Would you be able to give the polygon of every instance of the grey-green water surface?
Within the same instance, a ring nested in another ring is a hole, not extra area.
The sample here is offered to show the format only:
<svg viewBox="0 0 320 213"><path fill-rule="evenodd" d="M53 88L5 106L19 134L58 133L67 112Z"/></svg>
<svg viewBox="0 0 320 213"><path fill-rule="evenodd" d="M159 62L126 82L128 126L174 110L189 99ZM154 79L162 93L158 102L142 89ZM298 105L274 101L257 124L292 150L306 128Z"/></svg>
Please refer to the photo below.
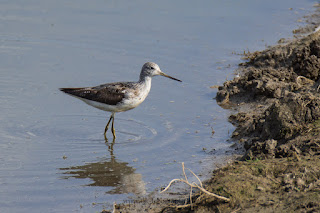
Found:
<svg viewBox="0 0 320 213"><path fill-rule="evenodd" d="M181 161L197 174L203 174L206 167L225 162L232 145L228 140L234 128L227 120L230 112L219 107L213 98L216 92L209 86L222 84L227 78L233 78L233 72L240 60L240 56L232 53L241 53L245 50L261 50L268 44L274 44L279 38L291 36L291 31L299 25L297 20L312 10L313 1L306 0L260 1L241 0L237 1L115 1L100 0L84 1L13 0L0 2L0 193L0 212L94 212L111 206L114 201L120 202L133 195L145 195L157 188L166 184L172 179L181 177ZM76 99L59 92L58 87L72 87L93 86L108 82L137 80L142 64L147 61L154 61L168 74L181 79L183 84L161 77L154 77L151 91L145 102L136 109L123 113L116 114L115 124L118 137L113 147L105 143L103 133L109 114L91 107Z"/></svg>

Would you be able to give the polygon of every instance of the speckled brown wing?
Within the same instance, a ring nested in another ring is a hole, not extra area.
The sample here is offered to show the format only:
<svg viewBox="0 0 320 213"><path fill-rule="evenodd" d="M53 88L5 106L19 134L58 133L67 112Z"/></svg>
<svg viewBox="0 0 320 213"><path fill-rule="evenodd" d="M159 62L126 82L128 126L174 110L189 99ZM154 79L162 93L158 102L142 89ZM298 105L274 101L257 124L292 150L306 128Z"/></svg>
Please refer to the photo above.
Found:
<svg viewBox="0 0 320 213"><path fill-rule="evenodd" d="M121 102L124 97L124 91L125 89L121 83L113 83L109 84L106 84L95 87L79 88L60 88L60 90L66 93L77 97L86 99L106 104L111 105L116 105L120 102Z"/></svg>

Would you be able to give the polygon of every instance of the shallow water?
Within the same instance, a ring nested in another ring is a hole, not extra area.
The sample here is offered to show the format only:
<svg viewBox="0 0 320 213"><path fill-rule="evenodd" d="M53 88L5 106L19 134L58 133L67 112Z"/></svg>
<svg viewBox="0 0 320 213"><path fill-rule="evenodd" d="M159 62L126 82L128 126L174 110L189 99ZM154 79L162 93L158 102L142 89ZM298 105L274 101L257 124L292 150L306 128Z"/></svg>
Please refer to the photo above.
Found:
<svg viewBox="0 0 320 213"><path fill-rule="evenodd" d="M109 208L114 201L120 202L133 195L145 195L157 188L166 184L172 179L181 177L181 161L197 174L206 174L206 166L224 163L231 153L229 137L234 128L227 120L230 112L219 107L214 100L216 90L210 89L210 85L218 85L233 77L233 72L240 61L240 56L233 53L241 53L245 50L255 51L276 43L279 38L292 36L291 31L301 24L296 21L312 10L313 1L295 0L254 2L246 0L238 1L205 1L200 4L193 1L163 1L159 2L141 1L71 1L1 1L0 6L0 64L0 105L0 212L91 212ZM110 141L106 144L102 133L110 114L91 107L76 99L59 92L58 87L70 87L93 86L108 82L137 80L142 64L147 61L153 61L159 64L163 71L184 81L180 83L161 77L154 77L151 92L144 103L134 110L116 114L115 123L117 138L113 146L111 132L107 133Z"/></svg>

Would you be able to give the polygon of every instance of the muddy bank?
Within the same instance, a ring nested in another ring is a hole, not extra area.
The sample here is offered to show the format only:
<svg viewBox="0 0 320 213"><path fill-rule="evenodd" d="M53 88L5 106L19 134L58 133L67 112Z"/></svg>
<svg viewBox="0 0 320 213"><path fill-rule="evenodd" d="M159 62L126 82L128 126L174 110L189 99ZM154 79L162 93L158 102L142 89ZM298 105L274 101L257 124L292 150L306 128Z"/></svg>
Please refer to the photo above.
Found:
<svg viewBox="0 0 320 213"><path fill-rule="evenodd" d="M266 50L248 55L249 61L240 65L241 76L225 83L220 87L216 98L219 104L224 107L232 107L237 109L238 113L229 118L237 127L232 136L239 144L244 146L246 152L240 161L215 172L208 185L214 192L217 185L223 188L222 192L232 197L232 202L228 204L219 204L215 206L224 212L239 211L237 212L320 212L320 205L319 201L320 195L320 172L319 168L320 156L320 82L319 78L320 64L320 31L284 45L279 45Z"/></svg>
<svg viewBox="0 0 320 213"><path fill-rule="evenodd" d="M197 191L193 192L191 206L188 192L175 199L156 198L152 195L142 200L136 200L128 205L123 204L115 206L115 212L320 212L320 72L320 32L316 32L285 44L278 45L261 52L256 52L246 56L249 61L239 66L240 76L219 86L216 100L223 107L236 109L237 113L230 116L229 120L237 127L232 136L239 147L244 147L245 153L238 161L212 172L212 178L204 184L206 190L225 197L230 198L230 202L222 201Z"/></svg>
<svg viewBox="0 0 320 213"><path fill-rule="evenodd" d="M233 138L237 139L243 144L247 152L243 159L258 159L272 158L291 157L295 155L308 155L313 156L319 154L317 148L320 141L316 136L318 133L318 127L317 122L320 116L320 97L319 93L320 87L319 75L320 67L320 33L316 32L301 39L292 42L286 45L279 45L267 50L249 55L249 62L240 65L242 76L225 83L220 87L216 97L218 102L221 106L231 106L236 107L239 113L230 116L230 121L237 125L237 128L233 134Z"/></svg>

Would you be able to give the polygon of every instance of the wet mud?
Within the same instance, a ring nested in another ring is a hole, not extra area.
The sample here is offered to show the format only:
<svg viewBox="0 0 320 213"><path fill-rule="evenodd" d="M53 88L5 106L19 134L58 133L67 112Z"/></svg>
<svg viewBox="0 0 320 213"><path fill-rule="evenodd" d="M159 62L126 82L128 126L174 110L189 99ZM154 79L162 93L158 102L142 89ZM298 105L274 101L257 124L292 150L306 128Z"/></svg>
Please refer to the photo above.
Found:
<svg viewBox="0 0 320 213"><path fill-rule="evenodd" d="M318 150L314 148L320 142L317 138L318 130L318 120L320 116L320 97L319 93L320 87L319 75L320 67L320 33L316 32L286 45L276 46L262 52L255 53L249 56L250 61L241 65L242 76L225 83L220 87L216 97L219 104L223 106L233 106L239 110L237 114L230 116L229 120L238 126L232 137L244 144L244 147L247 151L243 159L257 159L291 157L295 155L317 155Z"/></svg>
<svg viewBox="0 0 320 213"><path fill-rule="evenodd" d="M188 191L179 199L155 199L151 196L142 202L136 202L130 205L115 205L114 212L271 212L320 212L320 73L320 32L318 31L305 36L301 36L285 44L280 44L262 51L246 55L248 61L239 65L240 75L232 80L226 82L218 88L216 99L220 106L236 110L236 114L230 115L229 120L237 127L232 136L236 143L235 147L239 149L244 148L244 154L236 161L212 172L212 177L204 185L207 191L230 198L230 202L222 201L198 191L193 191L191 204ZM304 33L307 28L300 30Z"/></svg>

